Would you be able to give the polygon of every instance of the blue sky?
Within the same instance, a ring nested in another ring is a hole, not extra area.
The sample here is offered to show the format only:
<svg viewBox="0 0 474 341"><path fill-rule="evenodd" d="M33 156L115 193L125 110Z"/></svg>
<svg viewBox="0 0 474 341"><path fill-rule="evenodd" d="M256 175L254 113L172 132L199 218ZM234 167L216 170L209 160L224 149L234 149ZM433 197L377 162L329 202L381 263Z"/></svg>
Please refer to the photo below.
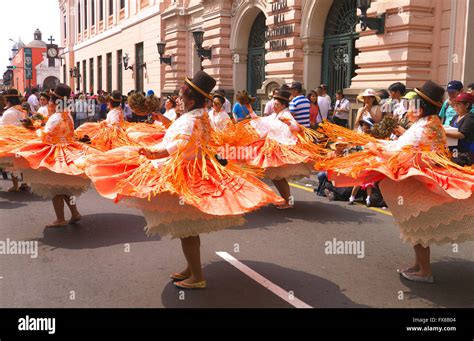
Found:
<svg viewBox="0 0 474 341"><path fill-rule="evenodd" d="M38 27L43 35L43 41L47 42L47 39L52 35L56 39L55 43L59 43L60 27L59 3L58 0L25 0L4 1L0 1L1 24L0 31L0 77L9 63L9 53L14 43L8 40L11 38L18 41L19 36L26 45L34 39L33 34Z"/></svg>

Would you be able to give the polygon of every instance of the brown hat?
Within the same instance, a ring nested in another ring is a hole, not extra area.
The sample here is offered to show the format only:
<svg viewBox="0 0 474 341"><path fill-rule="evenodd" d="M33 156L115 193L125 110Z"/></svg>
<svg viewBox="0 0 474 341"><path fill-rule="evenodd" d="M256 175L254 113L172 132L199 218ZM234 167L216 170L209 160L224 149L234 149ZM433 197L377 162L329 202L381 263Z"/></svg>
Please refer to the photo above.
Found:
<svg viewBox="0 0 474 341"><path fill-rule="evenodd" d="M216 97L220 99L221 99L222 103L226 103L225 102L226 99L224 95L222 95L222 93L217 92L213 94L213 98L217 98Z"/></svg>
<svg viewBox="0 0 474 341"><path fill-rule="evenodd" d="M212 99L212 96L210 94L212 90L216 84L216 80L209 75L203 71L198 71L195 75L192 80L188 78L185 78L185 82L194 90L198 92L201 95L209 99Z"/></svg>
<svg viewBox="0 0 474 341"><path fill-rule="evenodd" d="M425 82L421 89L415 88L414 90L422 99L431 104L439 108L441 108L443 104L442 102L445 91L441 86L430 80Z"/></svg>
<svg viewBox="0 0 474 341"><path fill-rule="evenodd" d="M62 99L62 98L66 97L69 98L71 94L71 89L68 85L61 83L59 83L54 90L51 90L51 96Z"/></svg>
<svg viewBox="0 0 474 341"><path fill-rule="evenodd" d="M108 102L122 102L122 95L120 91L116 90L114 90L113 92L112 90L111 96L108 97Z"/></svg>
<svg viewBox="0 0 474 341"><path fill-rule="evenodd" d="M291 94L289 91L285 90L280 90L280 91L272 97L275 99L281 100L287 103L289 103Z"/></svg>
<svg viewBox="0 0 474 341"><path fill-rule="evenodd" d="M256 99L255 97L251 97L246 90L244 90L242 91L237 93L236 97L239 102L246 102L253 103L257 100Z"/></svg>
<svg viewBox="0 0 474 341"><path fill-rule="evenodd" d="M3 95L3 97L8 98L18 98L18 99L22 97L18 90L16 89L8 89Z"/></svg>

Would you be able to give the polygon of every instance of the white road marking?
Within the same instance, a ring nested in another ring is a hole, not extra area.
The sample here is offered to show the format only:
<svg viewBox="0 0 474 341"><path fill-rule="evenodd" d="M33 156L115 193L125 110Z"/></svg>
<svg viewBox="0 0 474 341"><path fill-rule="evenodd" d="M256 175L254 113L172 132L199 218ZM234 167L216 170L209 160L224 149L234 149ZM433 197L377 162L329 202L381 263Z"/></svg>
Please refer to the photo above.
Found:
<svg viewBox="0 0 474 341"><path fill-rule="evenodd" d="M290 293L273 283L250 268L226 252L216 252L216 254L228 262L249 277L261 285L266 288L285 301L290 304L297 308L314 308L295 297L291 297Z"/></svg>

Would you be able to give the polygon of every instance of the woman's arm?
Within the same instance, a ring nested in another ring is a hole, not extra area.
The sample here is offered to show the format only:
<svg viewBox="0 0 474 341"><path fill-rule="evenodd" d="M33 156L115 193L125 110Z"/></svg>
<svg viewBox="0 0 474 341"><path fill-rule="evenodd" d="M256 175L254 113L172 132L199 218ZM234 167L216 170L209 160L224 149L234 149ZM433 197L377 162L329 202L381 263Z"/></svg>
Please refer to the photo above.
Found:
<svg viewBox="0 0 474 341"><path fill-rule="evenodd" d="M460 132L446 132L446 136L450 138L456 139L460 140L465 139L465 135Z"/></svg>
<svg viewBox="0 0 474 341"><path fill-rule="evenodd" d="M358 110L354 124L355 129L356 131L359 126L359 125L362 115L365 111L365 106L363 107Z"/></svg>
<svg viewBox="0 0 474 341"><path fill-rule="evenodd" d="M378 105L372 108L373 112L373 119L375 123L379 123L382 119L382 113L381 106Z"/></svg>
<svg viewBox="0 0 474 341"><path fill-rule="evenodd" d="M149 159L151 160L168 157L170 155L167 149L165 148L160 149L155 151L151 151L150 149L146 148L140 148L138 152L140 154L138 155L143 155Z"/></svg>
<svg viewBox="0 0 474 341"><path fill-rule="evenodd" d="M256 115L251 105L250 104L246 104L245 106L247 109L251 118L258 118L258 117L257 113Z"/></svg>
<svg viewBox="0 0 474 341"><path fill-rule="evenodd" d="M168 126L172 123L172 121L165 117L163 114L159 113L153 113L152 115L154 120L158 121L162 123L167 127Z"/></svg>

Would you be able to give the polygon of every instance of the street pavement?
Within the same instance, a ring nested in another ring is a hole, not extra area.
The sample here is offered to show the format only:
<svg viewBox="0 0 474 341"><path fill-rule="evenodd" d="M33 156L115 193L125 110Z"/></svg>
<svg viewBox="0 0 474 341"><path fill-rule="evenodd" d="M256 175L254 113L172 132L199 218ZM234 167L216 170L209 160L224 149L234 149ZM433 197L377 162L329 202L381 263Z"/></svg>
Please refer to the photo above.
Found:
<svg viewBox="0 0 474 341"><path fill-rule="evenodd" d="M296 300L314 308L353 308L376 307L416 308L431 307L474 307L474 242L461 243L457 249L451 245L432 247L432 263L436 284L409 283L395 272L398 267L410 264L414 256L412 247L400 241L398 228L389 212L358 205L349 207L346 202L330 202L312 193L313 180L309 179L293 185L292 192L296 200L294 209L280 211L270 206L246 216L248 223L244 226L202 236L202 256L208 288L201 291L181 291L175 288L168 277L171 272L181 271L185 265L179 240L172 240L168 237L147 237L143 229L145 222L140 212L102 198L92 189L78 199L79 209L84 218L79 224L60 229L45 229L44 225L54 221L52 203L28 193L6 193L11 182L0 180L0 241L38 241L39 249L38 257L33 259L28 255L0 255L0 307L9 308L81 308L85 307L114 308L162 307L169 308L245 308L294 308ZM328 254L327 242L352 241L364 242L363 254ZM225 252L249 268L254 274L251 278L216 253ZM275 294L281 289L289 296L285 299ZM263 280L265 287L258 282Z"/></svg>

